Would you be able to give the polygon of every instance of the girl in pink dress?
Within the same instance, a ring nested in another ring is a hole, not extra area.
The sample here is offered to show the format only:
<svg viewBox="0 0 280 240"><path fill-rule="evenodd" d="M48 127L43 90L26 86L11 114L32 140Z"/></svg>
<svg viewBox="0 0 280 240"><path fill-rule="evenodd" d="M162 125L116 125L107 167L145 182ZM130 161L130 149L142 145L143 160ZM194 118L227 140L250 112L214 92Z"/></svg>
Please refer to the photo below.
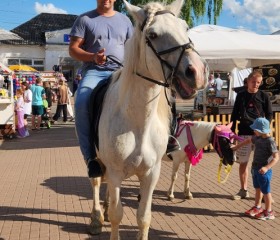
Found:
<svg viewBox="0 0 280 240"><path fill-rule="evenodd" d="M21 89L17 89L16 92L17 100L15 105L15 109L17 116L17 124L16 122L18 134L17 137L19 138L23 138L27 136L29 136L28 130L25 128L24 119L24 105L23 92Z"/></svg>

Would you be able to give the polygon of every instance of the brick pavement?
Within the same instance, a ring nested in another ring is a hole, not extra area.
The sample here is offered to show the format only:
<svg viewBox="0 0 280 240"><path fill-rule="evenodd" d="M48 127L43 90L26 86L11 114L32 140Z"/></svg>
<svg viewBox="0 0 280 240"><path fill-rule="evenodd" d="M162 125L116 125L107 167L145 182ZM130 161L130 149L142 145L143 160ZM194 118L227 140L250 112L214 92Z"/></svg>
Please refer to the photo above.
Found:
<svg viewBox="0 0 280 240"><path fill-rule="evenodd" d="M91 206L91 189L75 135L73 123L67 124L57 124L50 129L31 133L31 137L24 139L14 139L1 142L0 159L0 240L36 240L62 240L71 239L96 240L109 239L110 223L105 223L104 232L99 236L91 236L87 234L87 227ZM253 199L238 201L231 200L230 195L237 192L239 187L238 168L235 164L227 184L218 184L216 178L218 163L218 156L214 153L205 153L202 162L192 170L191 187L195 200L184 200L182 191L183 187L183 166L181 166L175 190L175 199L172 203L166 199L166 192L169 185L172 162L162 161L162 173L153 197L152 220L150 235L150 240L196 239L280 239L280 216L273 221L265 221L255 220L244 216L243 212L253 205ZM124 215L120 229L121 238L125 240L136 239L137 227L135 215L137 206L138 184L137 179L133 177L123 183L122 194L122 200L124 208ZM280 163L274 167L274 176L272 185L273 197L275 201L274 210L279 213L280 188ZM249 193L253 195L252 186ZM250 178L249 186L253 185ZM101 190L104 194L104 185Z"/></svg>

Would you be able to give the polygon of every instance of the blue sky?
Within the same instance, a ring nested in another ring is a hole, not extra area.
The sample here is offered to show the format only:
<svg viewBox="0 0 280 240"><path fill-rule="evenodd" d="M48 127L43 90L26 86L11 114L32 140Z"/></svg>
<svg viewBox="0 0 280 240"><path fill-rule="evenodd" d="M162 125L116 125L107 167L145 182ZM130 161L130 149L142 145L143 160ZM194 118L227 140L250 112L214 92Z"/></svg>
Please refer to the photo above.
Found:
<svg viewBox="0 0 280 240"><path fill-rule="evenodd" d="M218 25L233 28L243 28L261 34L268 34L280 30L280 0L223 0L223 10L221 15L218 20ZM0 0L0 28L10 30L29 20L42 12L75 14L78 15L96 7L96 0L51 0L43 1L21 0ZM207 19L205 18L200 20L198 24L207 24Z"/></svg>

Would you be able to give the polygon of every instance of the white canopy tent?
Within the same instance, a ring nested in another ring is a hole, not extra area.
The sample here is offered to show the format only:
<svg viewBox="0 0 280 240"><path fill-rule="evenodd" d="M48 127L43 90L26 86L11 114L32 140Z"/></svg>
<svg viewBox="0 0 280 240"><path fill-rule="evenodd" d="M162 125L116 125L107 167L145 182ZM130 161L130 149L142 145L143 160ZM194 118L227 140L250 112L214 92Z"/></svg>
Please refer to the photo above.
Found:
<svg viewBox="0 0 280 240"><path fill-rule="evenodd" d="M233 29L215 25L201 25L190 29L190 37L200 55L206 59L209 65L211 70L231 72L235 67L241 69L249 68L269 64L275 64L280 63L280 35L261 35L243 30L237 29Z"/></svg>
<svg viewBox="0 0 280 240"><path fill-rule="evenodd" d="M202 57L206 59L211 71L231 72L233 80L230 82L229 91L230 104L233 104L236 95L232 88L244 85L243 84L243 79L248 76L252 70L251 68L269 64L280 64L280 35L261 35L251 32L239 29L233 29L215 25L201 25L190 29L190 38L193 42L196 49ZM204 100L205 98L205 92L204 94Z"/></svg>

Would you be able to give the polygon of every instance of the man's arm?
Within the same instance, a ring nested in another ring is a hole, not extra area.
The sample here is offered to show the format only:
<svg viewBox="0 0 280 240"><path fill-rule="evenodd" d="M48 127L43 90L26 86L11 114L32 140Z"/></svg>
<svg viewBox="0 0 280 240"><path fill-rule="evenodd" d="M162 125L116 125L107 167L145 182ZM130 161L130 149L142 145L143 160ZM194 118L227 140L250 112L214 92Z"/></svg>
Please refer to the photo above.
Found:
<svg viewBox="0 0 280 240"><path fill-rule="evenodd" d="M93 53L87 52L81 48L84 42L84 39L79 37L71 36L70 40L69 49L69 53L71 57L77 60L85 62L93 62L97 64L104 64L106 60L106 56L104 55L105 49L101 49L98 53Z"/></svg>
<svg viewBox="0 0 280 240"><path fill-rule="evenodd" d="M266 98L265 105L266 105L264 109L265 115L266 118L271 122L273 118L272 104L268 95L269 94L266 94Z"/></svg>
<svg viewBox="0 0 280 240"><path fill-rule="evenodd" d="M239 119L240 115L239 117L240 113L239 115L240 108L239 110L240 103L239 102L240 96L241 95L237 94L234 104L231 116L231 118L230 122L233 122L231 130L234 132L235 132L236 128L236 124Z"/></svg>

